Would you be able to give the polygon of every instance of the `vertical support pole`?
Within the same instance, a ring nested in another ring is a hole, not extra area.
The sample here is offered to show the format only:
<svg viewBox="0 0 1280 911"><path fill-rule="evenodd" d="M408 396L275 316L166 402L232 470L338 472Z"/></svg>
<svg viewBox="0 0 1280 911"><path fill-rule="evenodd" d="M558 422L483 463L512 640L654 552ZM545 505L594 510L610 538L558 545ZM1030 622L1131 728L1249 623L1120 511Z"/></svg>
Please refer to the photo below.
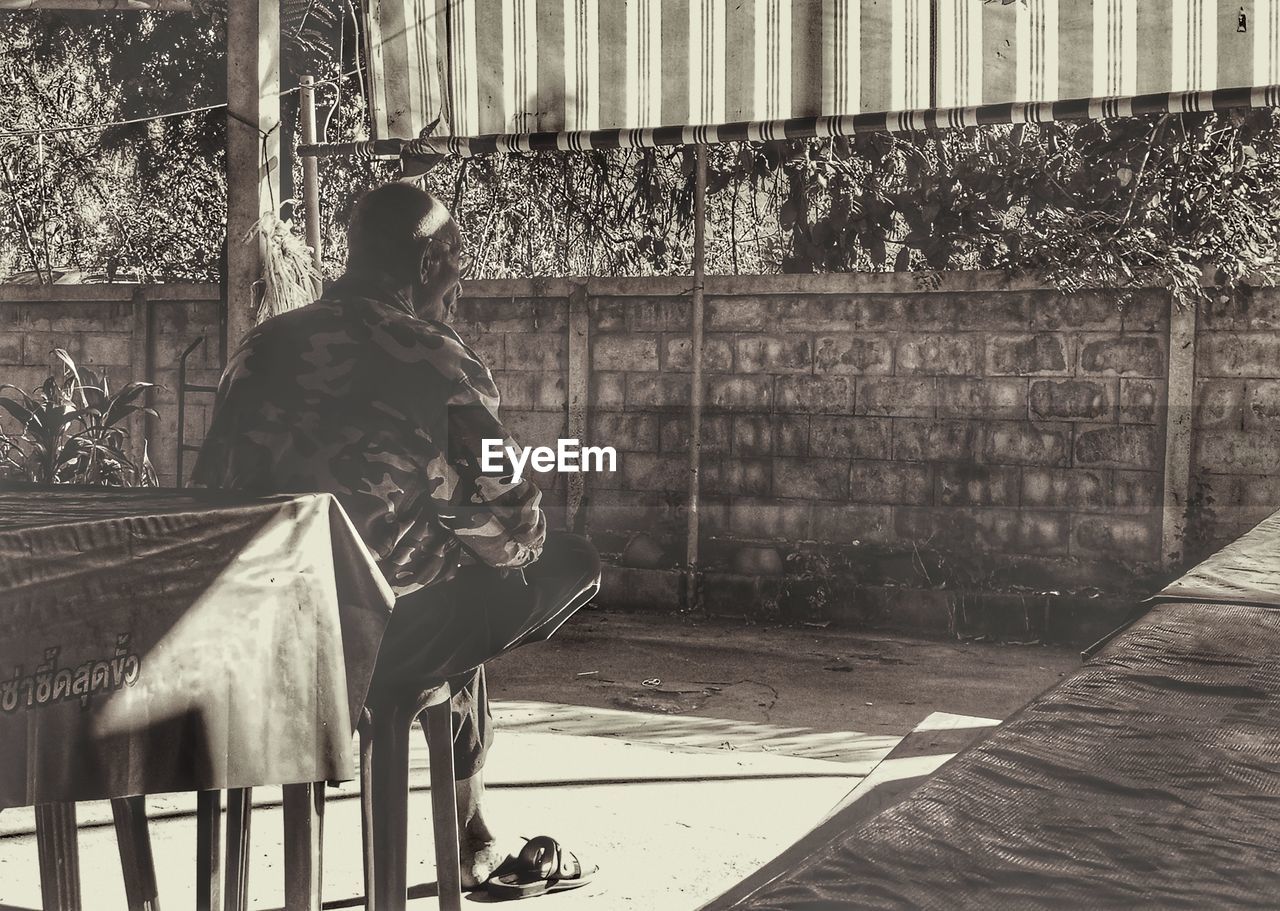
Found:
<svg viewBox="0 0 1280 911"><path fill-rule="evenodd" d="M312 252L312 259L318 273L321 269L322 255L320 225L318 159L314 156L302 156L305 214L306 220L305 224L306 240ZM303 75L300 80L300 112L302 143L311 144L316 143L316 111L314 93L314 78L310 75ZM317 277L315 293L318 298L323 293L322 280Z"/></svg>
<svg viewBox="0 0 1280 911"><path fill-rule="evenodd" d="M144 796L133 796L111 800L113 817L129 911L160 911L153 855L147 821Z"/></svg>
<svg viewBox="0 0 1280 911"><path fill-rule="evenodd" d="M225 889L224 887L224 911L247 911L252 809L252 788L237 788L227 790Z"/></svg>
<svg viewBox="0 0 1280 911"><path fill-rule="evenodd" d="M324 782L283 785L285 896L286 907L292 911L322 911L322 862L324 807L326 786Z"/></svg>
<svg viewBox="0 0 1280 911"><path fill-rule="evenodd" d="M569 298L567 383L568 403L567 438L583 440L587 432L587 419L589 404L590 372L588 292L586 283L576 283L571 286ZM580 513L585 493L587 472L567 473L566 509L565 528L579 534L584 532L585 515Z"/></svg>
<svg viewBox="0 0 1280 911"><path fill-rule="evenodd" d="M221 911L221 824L222 820L221 790L202 790L197 793L196 886L196 911Z"/></svg>
<svg viewBox="0 0 1280 911"><path fill-rule="evenodd" d="M35 806L36 835L43 907L48 911L82 911L75 803L49 803Z"/></svg>
<svg viewBox="0 0 1280 911"><path fill-rule="evenodd" d="M700 522L700 480L701 426L703 399L703 346L704 312L706 202L707 172L706 147L702 143L695 145L696 157L692 308L691 351L692 373L691 379L690 406L689 478L685 600L685 609L694 609L698 602L698 573Z"/></svg>
<svg viewBox="0 0 1280 911"><path fill-rule="evenodd" d="M1164 568L1173 569L1181 562L1186 529L1186 514L1191 477L1197 322L1197 306L1181 307L1171 299L1169 328L1167 392L1165 426L1164 491L1161 530L1161 561Z"/></svg>
<svg viewBox="0 0 1280 911"><path fill-rule="evenodd" d="M253 325L258 283L263 273L266 239L245 240L257 220L277 207L273 185L277 185L281 156L280 133L280 79L279 0L240 0L227 5L227 87L228 109L227 132L227 273L228 345L234 350Z"/></svg>

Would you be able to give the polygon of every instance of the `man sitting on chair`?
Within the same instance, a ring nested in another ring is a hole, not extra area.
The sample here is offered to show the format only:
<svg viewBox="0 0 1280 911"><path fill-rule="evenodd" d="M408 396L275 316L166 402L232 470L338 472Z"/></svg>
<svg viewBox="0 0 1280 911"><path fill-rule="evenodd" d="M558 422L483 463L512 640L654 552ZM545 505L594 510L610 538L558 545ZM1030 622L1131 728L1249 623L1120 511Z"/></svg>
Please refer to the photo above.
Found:
<svg viewBox="0 0 1280 911"><path fill-rule="evenodd" d="M330 492L341 502L398 598L379 653L368 700L374 706L445 678L452 683L455 755L464 887L478 887L507 857L482 815L483 765L492 734L482 662L516 646L546 639L599 589L600 562L592 545L581 537L547 532L538 489L529 479L481 472L483 439L515 445L498 419L499 394L488 368L447 323L460 291L463 246L457 226L439 200L409 184L389 183L370 191L357 203L350 225L347 271L320 300L257 325L233 353L218 388L213 418L194 470L195 484L265 493ZM566 852L564 873L560 889L585 881L587 872Z"/></svg>

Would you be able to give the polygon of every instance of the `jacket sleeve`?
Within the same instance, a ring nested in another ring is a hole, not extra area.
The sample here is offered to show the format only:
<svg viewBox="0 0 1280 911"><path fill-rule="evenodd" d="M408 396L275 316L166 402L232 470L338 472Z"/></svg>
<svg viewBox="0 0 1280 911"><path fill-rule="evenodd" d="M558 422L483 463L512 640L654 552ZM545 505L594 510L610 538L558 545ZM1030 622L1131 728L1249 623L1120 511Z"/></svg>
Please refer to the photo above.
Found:
<svg viewBox="0 0 1280 911"><path fill-rule="evenodd" d="M527 476L515 482L513 467L504 454L499 471L483 471L485 440L501 440L503 447L517 445L497 417L498 394L486 370L466 375L455 384L447 404L447 443L443 448L453 473L453 485L436 489L437 510L441 522L452 531L459 543L479 561L496 568L519 568L539 558L546 535L546 517L540 507L541 492Z"/></svg>

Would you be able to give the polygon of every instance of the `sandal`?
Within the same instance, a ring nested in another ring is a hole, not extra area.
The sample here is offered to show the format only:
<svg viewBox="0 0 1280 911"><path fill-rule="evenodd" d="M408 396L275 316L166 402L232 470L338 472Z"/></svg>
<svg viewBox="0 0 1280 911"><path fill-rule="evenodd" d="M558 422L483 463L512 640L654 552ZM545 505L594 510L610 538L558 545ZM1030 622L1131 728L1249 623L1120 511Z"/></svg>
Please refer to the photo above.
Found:
<svg viewBox="0 0 1280 911"><path fill-rule="evenodd" d="M495 900L517 900L581 887L588 884L599 869L594 866L587 867L573 853L564 851L556 840L548 836L538 836L528 841L509 866L505 863L486 881L486 890Z"/></svg>

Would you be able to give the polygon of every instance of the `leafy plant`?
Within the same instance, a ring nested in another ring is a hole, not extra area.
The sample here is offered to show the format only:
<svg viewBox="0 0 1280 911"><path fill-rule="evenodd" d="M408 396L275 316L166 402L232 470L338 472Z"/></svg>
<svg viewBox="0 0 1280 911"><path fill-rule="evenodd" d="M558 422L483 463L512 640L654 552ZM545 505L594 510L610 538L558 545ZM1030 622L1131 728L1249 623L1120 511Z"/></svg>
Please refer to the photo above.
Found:
<svg viewBox="0 0 1280 911"><path fill-rule="evenodd" d="M16 436L0 428L0 476L43 484L71 483L113 487L156 486L156 475L144 448L139 465L126 452L128 433L122 422L135 413L157 416L155 410L137 401L155 384L133 381L112 393L105 374L100 377L90 370L79 368L64 349L54 349L61 368L49 376L40 387L30 393L12 384L0 385L0 391L13 390L17 395L0 395L0 408L17 420L22 430Z"/></svg>

